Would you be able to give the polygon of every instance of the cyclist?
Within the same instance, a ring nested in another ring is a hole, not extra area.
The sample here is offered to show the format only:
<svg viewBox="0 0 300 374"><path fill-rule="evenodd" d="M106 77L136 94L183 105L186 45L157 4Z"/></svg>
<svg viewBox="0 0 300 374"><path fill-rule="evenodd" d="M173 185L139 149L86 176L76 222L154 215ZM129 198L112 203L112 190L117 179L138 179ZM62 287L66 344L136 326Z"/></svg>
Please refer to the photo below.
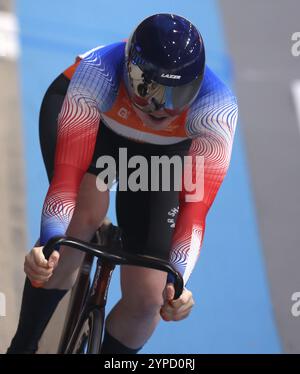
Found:
<svg viewBox="0 0 300 374"><path fill-rule="evenodd" d="M189 172L197 183L191 191L184 183L180 192L172 182L167 192L160 183L156 190L124 190L118 187L116 205L118 224L124 230L124 250L167 258L183 274L185 285L198 258L204 233L206 216L228 169L237 118L237 106L235 97L206 64L203 40L197 28L183 17L172 14L155 14L142 21L133 32L128 41L98 47L77 58L75 64L70 67L51 84L44 97L40 113L40 144L50 184L42 210L40 240L25 259L26 278L18 327L7 353L35 353L39 340L58 303L75 282L77 272L83 257L82 253L63 247L43 257L43 245L54 235L66 234L89 241L105 217L109 203L109 191L98 187L108 184L107 178L96 178L105 168L96 161L102 156L111 156L119 164L118 151L125 147L129 157L142 156L151 163L151 156L183 157L190 156L191 164L182 163L184 175ZM150 337L160 320L180 320L188 316L194 303L192 293L186 289L178 300L173 300L174 288L165 273L149 269L121 266L121 284L122 296L107 318L103 347L103 353L137 353ZM163 173L157 170L158 175L147 175L151 181ZM199 159L203 161L201 171L197 169ZM117 169L116 176L117 181L122 171ZM205 180L198 190L202 174ZM170 178L176 173L172 168Z"/></svg>

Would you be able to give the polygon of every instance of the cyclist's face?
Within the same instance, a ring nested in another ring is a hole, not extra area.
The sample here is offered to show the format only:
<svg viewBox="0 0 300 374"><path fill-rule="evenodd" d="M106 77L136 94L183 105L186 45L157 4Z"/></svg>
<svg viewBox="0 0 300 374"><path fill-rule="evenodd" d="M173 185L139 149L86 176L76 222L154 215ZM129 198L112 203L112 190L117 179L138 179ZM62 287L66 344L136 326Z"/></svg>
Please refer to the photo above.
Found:
<svg viewBox="0 0 300 374"><path fill-rule="evenodd" d="M165 108L166 97L167 87L159 84L153 81L148 82L144 80L144 76L142 71L137 65L130 63L128 67L129 74L129 78L132 91L132 100L134 105L138 108L144 112L149 114L152 118L157 119L170 117L179 114L174 111L169 110Z"/></svg>

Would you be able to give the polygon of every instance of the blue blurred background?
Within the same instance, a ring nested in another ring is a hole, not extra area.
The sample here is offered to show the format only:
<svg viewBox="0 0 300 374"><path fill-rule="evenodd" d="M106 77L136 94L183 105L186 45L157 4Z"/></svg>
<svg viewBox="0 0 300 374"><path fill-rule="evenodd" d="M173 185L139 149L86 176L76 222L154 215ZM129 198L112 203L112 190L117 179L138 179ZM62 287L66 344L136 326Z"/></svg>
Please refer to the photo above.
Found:
<svg viewBox="0 0 300 374"><path fill-rule="evenodd" d="M161 323L142 352L147 353L279 353L287 350L282 343L282 336L279 331L280 320L276 317L270 286L271 281L260 230L260 221L257 209L258 199L253 190L253 177L250 166L249 150L255 150L245 146L244 117L241 112L237 131L230 169L208 217L205 238L198 264L187 285L193 292L197 304L189 318L179 323ZM160 12L173 12L188 18L200 29L206 44L207 64L237 93L237 81L241 73L233 56L234 48L228 49L233 31L225 26L229 18L223 10L225 1L209 0L196 1L188 0L142 1L134 0L111 2L99 0L74 1L17 0L15 9L19 25L20 56L18 62L20 86L22 130L24 146L27 248L31 248L39 234L39 224L42 205L48 186L39 146L38 133L38 117L40 104L45 91L53 79L72 63L77 55L97 46L121 40L128 37L133 28L146 16ZM120 297L118 272L115 273L109 297L109 309ZM110 218L115 222L114 192L111 192Z"/></svg>

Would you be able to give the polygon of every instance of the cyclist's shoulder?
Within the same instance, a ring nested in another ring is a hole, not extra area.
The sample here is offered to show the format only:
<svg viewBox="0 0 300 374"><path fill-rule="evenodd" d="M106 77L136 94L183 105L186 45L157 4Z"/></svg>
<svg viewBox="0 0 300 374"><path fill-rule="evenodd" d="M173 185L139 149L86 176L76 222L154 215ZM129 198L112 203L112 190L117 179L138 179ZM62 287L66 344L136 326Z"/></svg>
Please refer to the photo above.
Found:
<svg viewBox="0 0 300 374"><path fill-rule="evenodd" d="M188 114L188 119L197 116L197 117L203 113L208 111L213 114L215 110L218 112L220 107L222 107L225 105L231 105L237 107L237 100L234 94L230 88L206 65L202 86L196 98L189 109Z"/></svg>
<svg viewBox="0 0 300 374"><path fill-rule="evenodd" d="M98 46L78 56L80 62L78 66L78 71L82 73L86 73L84 77L81 77L81 79L90 81L90 76L92 76L95 82L104 80L105 81L110 81L114 86L115 81L119 81L121 73L123 70L125 55L125 42L118 42L111 44Z"/></svg>
<svg viewBox="0 0 300 374"><path fill-rule="evenodd" d="M199 93L193 105L195 107L205 105L210 105L211 107L218 106L226 102L231 102L236 103L236 98L234 94L228 85L224 83L220 77L215 73L213 71L210 67L206 66L205 73L204 72L203 82Z"/></svg>
<svg viewBox="0 0 300 374"><path fill-rule="evenodd" d="M202 85L199 93L194 101L188 111L186 125L188 132L193 136L202 133L203 129L210 127L213 122L219 123L219 121L232 122L232 118L236 118L237 110L238 112L237 100L233 92L207 65L206 67ZM213 117L215 121L212 121Z"/></svg>
<svg viewBox="0 0 300 374"><path fill-rule="evenodd" d="M125 42L120 42L96 47L78 56L79 61L75 71L71 78L71 84L69 90L71 92L82 95L91 99L96 103L100 111L105 112L112 106L117 95L121 80L124 63L125 53L124 55Z"/></svg>
<svg viewBox="0 0 300 374"><path fill-rule="evenodd" d="M112 66L116 66L124 61L125 53L124 55L125 49L125 42L117 42L110 44L104 45L100 45L83 53L78 55L78 56L82 61L87 62L92 65L98 66L104 63L112 64Z"/></svg>

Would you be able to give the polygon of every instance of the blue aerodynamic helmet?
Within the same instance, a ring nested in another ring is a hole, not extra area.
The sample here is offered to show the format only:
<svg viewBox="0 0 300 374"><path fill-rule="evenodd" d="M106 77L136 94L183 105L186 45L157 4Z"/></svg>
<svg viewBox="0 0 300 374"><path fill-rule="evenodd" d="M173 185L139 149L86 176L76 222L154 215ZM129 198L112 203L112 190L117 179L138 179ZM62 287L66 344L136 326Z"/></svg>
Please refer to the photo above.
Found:
<svg viewBox="0 0 300 374"><path fill-rule="evenodd" d="M156 14L145 19L139 24L130 37L126 45L125 56L126 69L125 80L127 90L134 105L143 111L149 113L163 109L171 115L179 114L193 102L199 92L204 74L205 62L205 53L203 40L200 33L192 23L181 16L170 14Z"/></svg>

